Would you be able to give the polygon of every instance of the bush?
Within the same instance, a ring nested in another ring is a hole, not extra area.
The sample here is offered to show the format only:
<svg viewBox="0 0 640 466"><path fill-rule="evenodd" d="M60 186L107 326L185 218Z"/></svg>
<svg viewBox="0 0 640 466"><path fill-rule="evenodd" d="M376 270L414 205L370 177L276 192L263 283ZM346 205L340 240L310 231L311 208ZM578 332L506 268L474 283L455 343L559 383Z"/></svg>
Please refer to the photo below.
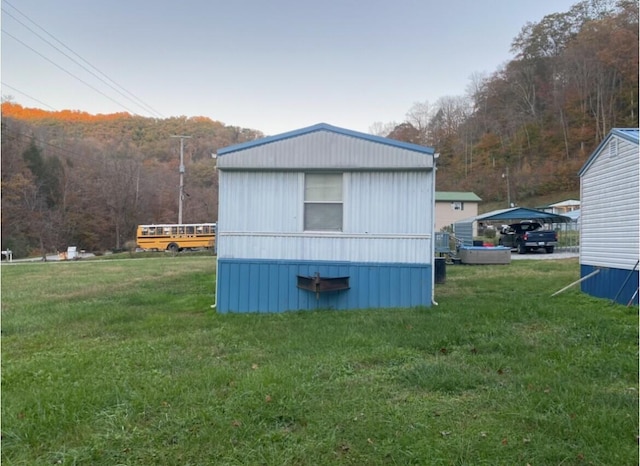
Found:
<svg viewBox="0 0 640 466"><path fill-rule="evenodd" d="M124 249L129 252L130 255L133 255L137 248L137 242L134 240L128 240L130 241L126 241L124 245Z"/></svg>

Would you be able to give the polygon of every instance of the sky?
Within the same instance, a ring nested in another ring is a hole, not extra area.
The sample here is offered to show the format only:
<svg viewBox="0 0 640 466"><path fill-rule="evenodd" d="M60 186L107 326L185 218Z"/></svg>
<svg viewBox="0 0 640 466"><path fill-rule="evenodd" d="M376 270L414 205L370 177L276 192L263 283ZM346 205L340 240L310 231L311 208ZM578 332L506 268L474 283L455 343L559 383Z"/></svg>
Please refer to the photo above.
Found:
<svg viewBox="0 0 640 466"><path fill-rule="evenodd" d="M435 104L440 98L465 95L474 76L490 75L515 56L510 51L512 41L528 22L538 23L547 14L567 12L578 0L234 0L93 0L2 0L1 78L3 98L28 107L59 111L68 109L97 114L123 112L157 118L204 116L228 125L259 130L266 135L274 135L323 122L355 131L370 132L374 124L401 123L412 106L420 101Z"/></svg>

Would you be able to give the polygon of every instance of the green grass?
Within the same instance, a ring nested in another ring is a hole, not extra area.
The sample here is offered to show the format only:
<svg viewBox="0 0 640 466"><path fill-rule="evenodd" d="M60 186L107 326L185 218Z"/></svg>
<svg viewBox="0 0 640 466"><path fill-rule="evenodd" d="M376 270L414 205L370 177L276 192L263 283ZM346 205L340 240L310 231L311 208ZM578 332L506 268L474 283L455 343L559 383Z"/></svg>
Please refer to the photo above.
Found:
<svg viewBox="0 0 640 466"><path fill-rule="evenodd" d="M587 297L574 288L553 298L549 295L578 278L577 260L516 261L509 266L448 266L446 284L436 286L437 307L421 309L299 312L269 315L217 315L210 307L214 298L215 263L211 257L165 256L136 260L2 265L2 463L8 465L72 464L93 465L243 465L402 464L431 465L638 465L638 310Z"/></svg>

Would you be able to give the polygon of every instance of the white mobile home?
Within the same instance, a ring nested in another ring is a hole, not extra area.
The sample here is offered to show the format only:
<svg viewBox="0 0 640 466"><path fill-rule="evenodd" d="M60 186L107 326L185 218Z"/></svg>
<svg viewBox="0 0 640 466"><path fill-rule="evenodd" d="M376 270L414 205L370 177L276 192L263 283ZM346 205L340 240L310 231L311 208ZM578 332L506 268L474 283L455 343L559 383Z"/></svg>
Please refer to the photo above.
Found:
<svg viewBox="0 0 640 466"><path fill-rule="evenodd" d="M217 311L222 312L275 312L304 309L342 309L429 306L433 299L434 152L432 148L396 141L323 124L309 127L218 150L219 194L217 296Z"/></svg>
<svg viewBox="0 0 640 466"><path fill-rule="evenodd" d="M581 200L580 237L580 265L582 278L599 271L581 283L582 291L595 296L615 300L624 304L632 302L638 303L638 261L640 257L640 175L639 131L636 127L629 129L613 129L595 150L580 171Z"/></svg>

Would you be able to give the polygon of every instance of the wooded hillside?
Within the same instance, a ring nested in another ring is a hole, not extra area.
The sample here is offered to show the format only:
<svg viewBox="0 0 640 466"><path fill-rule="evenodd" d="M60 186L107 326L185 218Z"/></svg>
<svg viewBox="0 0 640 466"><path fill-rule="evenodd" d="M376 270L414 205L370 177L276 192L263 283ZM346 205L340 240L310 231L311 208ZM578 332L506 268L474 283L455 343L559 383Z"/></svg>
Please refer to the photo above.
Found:
<svg viewBox="0 0 640 466"><path fill-rule="evenodd" d="M91 115L80 112L49 112L4 102L2 106L2 247L12 249L17 256L66 249L66 245L75 245L83 249L99 251L122 248L126 241L134 239L136 225L140 223L178 223L180 141L170 136L181 135L192 136L184 142L185 177L183 208L183 222L188 223L217 221L217 179L212 154L222 147L263 137L259 131L225 125L205 117L157 119L134 116L125 113L112 115Z"/></svg>
<svg viewBox="0 0 640 466"><path fill-rule="evenodd" d="M433 147L440 153L437 190L474 191L486 202L505 201L525 205L528 198L553 192L577 190L580 183L576 172L612 127L638 127L638 1L588 0L577 4L568 12L548 15L539 22L525 25L511 45L515 58L489 76L474 78L466 96L443 97L433 104L427 102L415 103L401 124L373 124L373 133ZM170 136L188 135L184 147L186 171L183 222L208 222L217 220L217 181L211 156L219 148L264 136L261 131L231 126L203 117L145 118L124 113L97 116L75 111L50 112L38 109L28 109L6 100L2 105L2 249L10 248L19 256L65 249L69 245L96 251L123 247L125 242L134 238L135 226L140 223L177 223L180 141Z"/></svg>
<svg viewBox="0 0 640 466"><path fill-rule="evenodd" d="M531 197L557 191L578 191L579 183L577 173L586 159L609 131L613 127L638 127L638 3L634 1L605 1L580 1L568 12L548 15L538 23L526 24L512 43L514 59L488 77L475 77L465 97L442 97L433 106L427 102L415 104L407 114L407 120L391 130L390 137L435 147L440 154L437 190L474 191L485 201L507 200L506 175L509 175L510 201L521 204ZM379 133L391 129L381 124Z"/></svg>

